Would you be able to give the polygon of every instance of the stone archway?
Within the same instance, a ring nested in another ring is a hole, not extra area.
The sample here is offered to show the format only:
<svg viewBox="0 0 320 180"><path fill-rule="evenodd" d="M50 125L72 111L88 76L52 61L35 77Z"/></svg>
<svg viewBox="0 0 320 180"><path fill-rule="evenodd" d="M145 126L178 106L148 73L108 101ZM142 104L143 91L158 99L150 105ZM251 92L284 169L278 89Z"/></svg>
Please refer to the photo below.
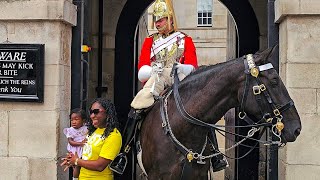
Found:
<svg viewBox="0 0 320 180"><path fill-rule="evenodd" d="M118 117L122 124L122 129L126 122L128 113L130 109L130 104L133 98L134 94L134 85L137 81L134 74L137 67L134 66L135 52L134 42L136 29L139 20L141 16L144 12L147 7L153 2L153 0L141 1L132 0L128 0L124 6L118 21L115 40L115 76L114 85L115 90L114 97L114 102L117 109ZM121 177L121 179L135 179L135 170L131 172L132 165L128 163L125 173Z"/></svg>
<svg viewBox="0 0 320 180"><path fill-rule="evenodd" d="M115 42L115 90L114 99L119 117L123 124L125 124L130 107L131 100L133 99L135 86L134 85L137 81L135 74L136 70L134 59L136 54L134 44L136 28L140 18L146 9L154 0L141 1L128 0L124 6L118 21ZM239 45L236 49L240 50L237 52L240 56L258 51L260 46L260 41L259 24L251 4L247 1L241 1L231 0L233 1L222 0L221 2L227 7L233 16L237 25ZM249 160L254 161L256 165L258 165L259 157L259 150L257 150ZM258 173L258 166L255 167L256 171Z"/></svg>
<svg viewBox="0 0 320 180"><path fill-rule="evenodd" d="M114 99L120 118L126 119L128 111L129 112L131 100L133 99L133 84L137 79L133 79L134 71L134 61L133 63L134 55L134 45L135 33L138 22L145 9L154 1L150 0L144 1L140 1L128 0L124 6L118 21L115 40L115 95Z"/></svg>

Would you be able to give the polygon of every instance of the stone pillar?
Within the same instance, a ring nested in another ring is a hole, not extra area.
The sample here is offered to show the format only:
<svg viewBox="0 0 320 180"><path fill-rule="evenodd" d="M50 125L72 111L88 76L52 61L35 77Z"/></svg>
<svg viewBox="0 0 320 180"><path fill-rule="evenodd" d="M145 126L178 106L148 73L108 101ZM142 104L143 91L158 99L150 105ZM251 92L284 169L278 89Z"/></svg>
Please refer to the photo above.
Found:
<svg viewBox="0 0 320 180"><path fill-rule="evenodd" d="M320 110L318 106L320 102L320 71L320 42L320 0L276 0L275 7L276 16L275 21L279 23L280 53L280 66L281 75L288 89L290 94L294 101L301 118L302 124L302 133L294 143L288 143L285 149L279 151L279 179L284 180L319 179L318 175L320 171L320 141L319 125L320 118L319 114Z"/></svg>
<svg viewBox="0 0 320 180"><path fill-rule="evenodd" d="M68 173L63 171L59 164L58 157L65 154L67 141L62 132L63 128L69 126L69 115L70 101L71 47L72 26L76 25L76 9L71 0L9 0L5 1L0 1L0 43L7 41L11 43L40 44L45 44L44 79L44 103L16 102L0 102L0 179L11 180L44 180L67 179Z"/></svg>

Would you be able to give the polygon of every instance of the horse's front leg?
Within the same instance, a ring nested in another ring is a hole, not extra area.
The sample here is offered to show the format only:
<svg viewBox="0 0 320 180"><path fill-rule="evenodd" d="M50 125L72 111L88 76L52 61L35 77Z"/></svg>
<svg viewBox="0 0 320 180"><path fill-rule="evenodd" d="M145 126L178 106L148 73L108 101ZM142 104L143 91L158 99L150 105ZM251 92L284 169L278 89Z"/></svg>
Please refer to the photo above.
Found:
<svg viewBox="0 0 320 180"><path fill-rule="evenodd" d="M174 164L172 161L172 165L168 166L157 166L156 168L152 168L148 174L148 179L151 180L175 180L184 179L187 177L188 179L201 180L207 180L208 178L208 171L205 169L209 169L209 165L200 165L193 162L192 164L188 164L180 163ZM183 172L183 166L185 166L186 165L190 165L190 169L186 168ZM159 168L159 167L165 167L160 169Z"/></svg>
<svg viewBox="0 0 320 180"><path fill-rule="evenodd" d="M157 167L151 169L148 173L148 180L179 180L181 176L181 168L179 165L172 163L172 165L161 166L157 166ZM164 168L159 168L162 167Z"/></svg>

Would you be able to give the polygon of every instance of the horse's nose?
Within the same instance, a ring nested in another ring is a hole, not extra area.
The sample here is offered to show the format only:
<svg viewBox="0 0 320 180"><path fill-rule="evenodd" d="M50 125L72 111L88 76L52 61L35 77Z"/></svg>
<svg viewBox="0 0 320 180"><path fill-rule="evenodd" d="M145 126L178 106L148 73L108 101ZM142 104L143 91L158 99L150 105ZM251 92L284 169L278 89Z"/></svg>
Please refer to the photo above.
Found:
<svg viewBox="0 0 320 180"><path fill-rule="evenodd" d="M295 130L294 135L297 137L300 135L301 129L302 128L299 128Z"/></svg>

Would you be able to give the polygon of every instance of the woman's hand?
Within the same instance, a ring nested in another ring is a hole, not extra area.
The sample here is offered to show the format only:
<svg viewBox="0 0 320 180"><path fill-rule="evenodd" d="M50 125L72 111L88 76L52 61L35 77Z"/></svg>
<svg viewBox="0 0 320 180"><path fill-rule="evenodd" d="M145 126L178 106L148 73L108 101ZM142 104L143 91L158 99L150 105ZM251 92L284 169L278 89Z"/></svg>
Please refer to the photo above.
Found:
<svg viewBox="0 0 320 180"><path fill-rule="evenodd" d="M75 164L76 159L79 159L77 152L74 153L76 154L70 153L70 156L68 158L69 162L73 167Z"/></svg>
<svg viewBox="0 0 320 180"><path fill-rule="evenodd" d="M62 158L62 162L63 161L60 165L61 166L65 166L64 170L65 172L68 168L72 166L72 164L71 164L69 159L71 158L71 154L73 153L70 152L68 153L67 154L65 158Z"/></svg>
<svg viewBox="0 0 320 180"><path fill-rule="evenodd" d="M61 166L65 166L64 171L65 171L70 167L75 166L75 163L77 159L79 159L77 152L76 151L74 155L72 152L71 152L67 153L67 154L65 158L62 158L62 162L63 161L60 165Z"/></svg>

